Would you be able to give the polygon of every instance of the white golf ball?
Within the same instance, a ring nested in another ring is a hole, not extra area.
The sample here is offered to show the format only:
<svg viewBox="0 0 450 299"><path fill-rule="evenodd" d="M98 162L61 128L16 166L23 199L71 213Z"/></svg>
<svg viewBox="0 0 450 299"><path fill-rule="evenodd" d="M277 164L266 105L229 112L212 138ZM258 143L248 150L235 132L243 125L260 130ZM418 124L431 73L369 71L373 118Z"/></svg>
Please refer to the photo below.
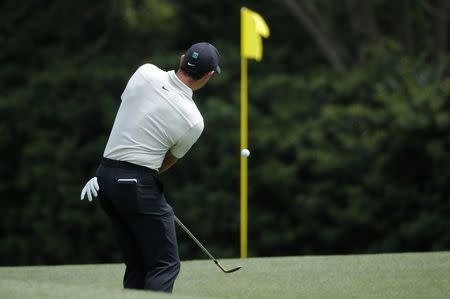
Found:
<svg viewBox="0 0 450 299"><path fill-rule="evenodd" d="M245 157L249 157L250 155L250 151L247 149L243 149L241 152L241 156Z"/></svg>

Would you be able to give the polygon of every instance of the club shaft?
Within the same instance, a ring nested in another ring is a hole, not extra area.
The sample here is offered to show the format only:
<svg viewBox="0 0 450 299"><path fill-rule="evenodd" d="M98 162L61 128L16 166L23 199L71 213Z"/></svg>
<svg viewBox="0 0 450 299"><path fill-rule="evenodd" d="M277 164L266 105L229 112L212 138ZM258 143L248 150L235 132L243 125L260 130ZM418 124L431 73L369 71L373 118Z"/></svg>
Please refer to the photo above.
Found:
<svg viewBox="0 0 450 299"><path fill-rule="evenodd" d="M200 242L189 230L177 217L178 216L174 215L174 219L177 224L189 235L204 252L205 254L209 256L209 258L216 262L216 260L209 252Z"/></svg>

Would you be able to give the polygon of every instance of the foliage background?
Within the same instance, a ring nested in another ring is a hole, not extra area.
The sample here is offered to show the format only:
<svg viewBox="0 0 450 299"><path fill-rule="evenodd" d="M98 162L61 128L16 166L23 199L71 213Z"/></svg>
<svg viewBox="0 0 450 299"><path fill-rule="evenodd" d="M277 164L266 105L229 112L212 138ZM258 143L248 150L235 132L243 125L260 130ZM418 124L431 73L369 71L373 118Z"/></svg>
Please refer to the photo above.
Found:
<svg viewBox="0 0 450 299"><path fill-rule="evenodd" d="M129 77L140 64L151 62L167 70L176 68L179 57L194 41L212 41L221 52L223 72L195 95L195 100L205 119L205 132L188 155L162 177L169 201L180 218L217 257L235 257L239 255L239 8L246 6L260 13L271 28L271 38L264 41L264 59L261 63L249 62L250 133L249 256L257 256L450 250L450 205L449 201L450 161L450 114L449 3L444 0L360 1L350 0L331 3L323 0L239 1L175 0L21 1L5 0L0 5L0 150L3 160L0 164L0 192L3 214L0 220L0 265L88 263L119 261L119 254L106 218L95 202L79 201L81 187L95 172L119 104L119 97ZM201 258L204 254L180 231L179 238L181 259Z"/></svg>

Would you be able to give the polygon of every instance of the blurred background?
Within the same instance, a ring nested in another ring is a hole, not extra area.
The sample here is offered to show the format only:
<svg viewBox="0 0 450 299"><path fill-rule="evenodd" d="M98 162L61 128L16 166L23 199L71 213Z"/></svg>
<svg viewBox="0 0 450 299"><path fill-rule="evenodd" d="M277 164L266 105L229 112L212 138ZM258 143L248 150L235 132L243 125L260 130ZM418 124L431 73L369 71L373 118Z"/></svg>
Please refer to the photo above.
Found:
<svg viewBox="0 0 450 299"><path fill-rule="evenodd" d="M177 69L180 55L194 42L209 41L220 50L222 74L193 96L205 120L205 129L201 138L188 154L161 178L165 185L166 195L175 212L216 257L239 257L239 165L240 7L245 6L263 15L271 31L270 39L264 40L264 53L262 62L249 62L249 256L344 254L450 250L450 85L449 24L450 0L343 0L339 1L311 0L246 1L174 0L23 1L3 0L0 5L0 194L2 209L0 220L0 265L118 262L119 254L108 221L96 202L80 201L80 189L95 173L120 102L120 95L132 73L143 63L153 63L166 70ZM204 258L204 253L182 232L178 233L181 259Z"/></svg>

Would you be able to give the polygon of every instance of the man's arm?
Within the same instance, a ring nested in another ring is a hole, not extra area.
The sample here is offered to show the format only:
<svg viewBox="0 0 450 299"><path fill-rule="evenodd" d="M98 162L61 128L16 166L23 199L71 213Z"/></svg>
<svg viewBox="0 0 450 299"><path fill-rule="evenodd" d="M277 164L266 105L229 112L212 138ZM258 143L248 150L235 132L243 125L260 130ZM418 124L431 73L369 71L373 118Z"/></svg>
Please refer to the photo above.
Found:
<svg viewBox="0 0 450 299"><path fill-rule="evenodd" d="M172 154L171 154L170 150L167 152L160 168L159 171L160 174L166 171L167 170L176 163L178 159Z"/></svg>
<svg viewBox="0 0 450 299"><path fill-rule="evenodd" d="M168 150L163 161L158 173L162 173L168 169L177 162L178 159L183 157L187 153L191 147L198 139L202 132L204 127L202 118L197 124L189 129L176 143L173 147Z"/></svg>

